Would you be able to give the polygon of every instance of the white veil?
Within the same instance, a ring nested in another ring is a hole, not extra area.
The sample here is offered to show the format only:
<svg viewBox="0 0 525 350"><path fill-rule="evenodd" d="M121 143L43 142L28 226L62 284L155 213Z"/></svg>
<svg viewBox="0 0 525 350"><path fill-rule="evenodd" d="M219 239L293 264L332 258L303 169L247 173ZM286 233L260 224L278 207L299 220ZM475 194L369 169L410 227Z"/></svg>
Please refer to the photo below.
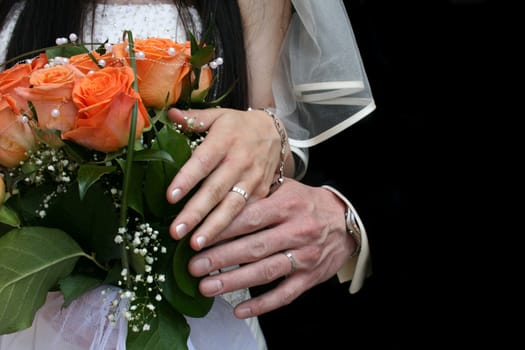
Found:
<svg viewBox="0 0 525 350"><path fill-rule="evenodd" d="M315 145L335 135L366 116L376 108L354 35L344 4L341 0L291 0L295 10L281 52L280 61L273 83L273 89L276 105L277 115L284 121L292 150L303 160L305 168L298 172L305 171L307 164L307 148Z"/></svg>

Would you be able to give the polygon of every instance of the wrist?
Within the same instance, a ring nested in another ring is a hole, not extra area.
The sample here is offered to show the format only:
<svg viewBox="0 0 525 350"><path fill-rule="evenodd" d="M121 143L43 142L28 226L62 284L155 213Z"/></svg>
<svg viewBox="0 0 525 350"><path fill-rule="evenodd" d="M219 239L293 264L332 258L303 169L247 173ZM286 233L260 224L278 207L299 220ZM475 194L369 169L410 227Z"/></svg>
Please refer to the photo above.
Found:
<svg viewBox="0 0 525 350"><path fill-rule="evenodd" d="M272 108L253 108L249 107L247 111L259 110L264 111L268 116L272 118L274 125L276 130L279 135L281 146L280 152L280 156L278 168L276 174L276 180L272 183L271 188L271 192L275 191L284 181L285 174L294 174L294 162L293 157L291 153L288 141L288 137L286 131L282 122L277 116Z"/></svg>

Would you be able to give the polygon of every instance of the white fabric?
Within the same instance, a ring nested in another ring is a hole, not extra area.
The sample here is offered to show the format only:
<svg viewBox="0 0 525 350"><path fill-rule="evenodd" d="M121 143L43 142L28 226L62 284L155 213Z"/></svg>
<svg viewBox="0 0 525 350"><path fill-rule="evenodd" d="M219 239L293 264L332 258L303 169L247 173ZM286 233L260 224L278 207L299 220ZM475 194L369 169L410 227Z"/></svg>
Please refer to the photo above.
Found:
<svg viewBox="0 0 525 350"><path fill-rule="evenodd" d="M44 305L36 314L32 327L16 333L0 336L0 350L55 350L59 349L78 350L125 350L126 346L127 324L121 313L117 312L127 307L123 302L116 308L112 308L111 304L118 296L118 290L114 287L103 286L87 293L74 301L66 308L62 308L63 298L60 292L50 292ZM205 318L194 318L186 317L191 329L190 337L188 341L188 350L221 350L225 349L256 350L261 348L251 328L250 324L233 316L233 307L222 298L216 298L212 308ZM117 318L114 326L110 324L107 317L109 313L115 313ZM100 293L106 291L105 296Z"/></svg>
<svg viewBox="0 0 525 350"><path fill-rule="evenodd" d="M286 127L292 149L300 158L307 159L307 148L317 144L333 136L363 118L375 109L375 105L354 35L344 4L341 0L292 0L295 11L281 52L280 63L276 73L273 85L277 114L283 121Z"/></svg>

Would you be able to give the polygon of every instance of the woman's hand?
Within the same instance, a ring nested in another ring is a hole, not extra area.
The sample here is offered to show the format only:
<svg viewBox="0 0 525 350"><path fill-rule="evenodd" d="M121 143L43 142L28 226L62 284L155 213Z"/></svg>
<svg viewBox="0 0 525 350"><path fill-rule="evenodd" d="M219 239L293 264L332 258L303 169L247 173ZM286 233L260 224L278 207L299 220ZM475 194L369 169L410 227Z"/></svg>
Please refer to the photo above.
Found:
<svg viewBox="0 0 525 350"><path fill-rule="evenodd" d="M167 190L167 198L170 203L176 203L190 192L195 186L200 185L170 226L170 233L175 239L179 239L195 229L190 243L196 251L212 242L217 241L216 237L247 204L254 200L266 197L278 171L281 151L281 141L272 118L263 111L244 111L222 108L210 108L212 109L183 111L173 108L167 113L172 121L200 132L207 131L207 135L172 181ZM231 190L235 187L240 190L236 192Z"/></svg>
<svg viewBox="0 0 525 350"><path fill-rule="evenodd" d="M356 243L346 231L344 212L346 206L332 192L320 187L312 187L287 178L279 189L267 197L256 201L250 201L228 227L212 240L205 242L210 248L198 254L190 261L189 270L194 276L205 276L214 271L239 264L240 268L205 277L200 283L200 290L203 295L212 296L240 289L269 283L286 275L276 288L240 304L235 309L235 315L240 318L247 318L265 313L288 304L310 288L334 276L337 272L350 257L356 247ZM291 253L292 257L287 257L284 253Z"/></svg>

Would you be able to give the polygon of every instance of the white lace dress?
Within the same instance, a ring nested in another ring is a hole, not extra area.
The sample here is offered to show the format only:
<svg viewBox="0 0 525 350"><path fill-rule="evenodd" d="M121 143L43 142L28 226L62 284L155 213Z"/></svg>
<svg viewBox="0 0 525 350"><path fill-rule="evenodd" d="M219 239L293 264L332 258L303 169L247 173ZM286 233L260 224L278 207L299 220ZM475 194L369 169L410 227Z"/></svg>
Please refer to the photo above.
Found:
<svg viewBox="0 0 525 350"><path fill-rule="evenodd" d="M96 289L79 298L66 309L62 309L62 296L59 292L49 293L46 303L38 312L31 328L12 334L0 336L0 350L104 350L109 349L124 350L127 326L123 319L116 327L107 326L106 317L111 297L101 298L101 289ZM164 37L180 41L186 41L186 34L179 20L177 9L172 3L140 4L132 4L138 1L126 1L118 5L98 5L96 11L94 33L84 36L84 42L103 42L107 40L113 43L121 41L123 30L131 30L135 38ZM205 318L187 318L191 330L188 347L195 350L252 350L266 349L264 338L256 317L242 321L233 317L233 306L250 297L247 289L217 297L211 310ZM11 20L0 32L0 62L5 61L6 49L15 22ZM91 28L91 19L89 15L84 28ZM12 18L16 18L20 8L11 13Z"/></svg>

